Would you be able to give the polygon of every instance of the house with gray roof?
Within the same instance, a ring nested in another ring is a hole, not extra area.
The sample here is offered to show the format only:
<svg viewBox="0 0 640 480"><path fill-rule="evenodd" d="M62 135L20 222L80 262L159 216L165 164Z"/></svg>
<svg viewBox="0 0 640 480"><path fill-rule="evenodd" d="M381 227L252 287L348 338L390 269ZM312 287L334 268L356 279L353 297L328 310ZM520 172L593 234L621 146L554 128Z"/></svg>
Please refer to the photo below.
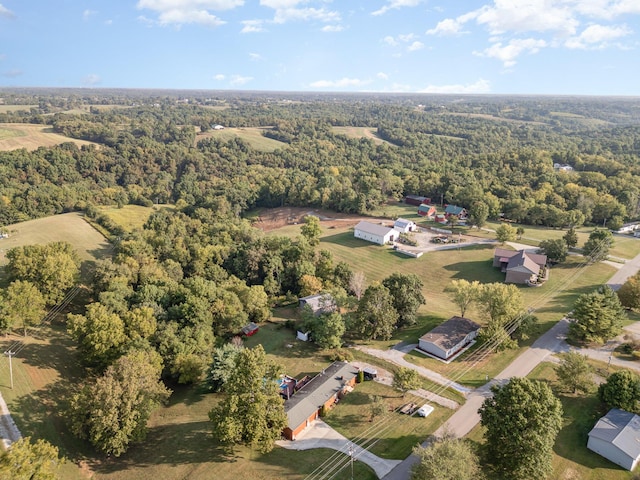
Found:
<svg viewBox="0 0 640 480"><path fill-rule="evenodd" d="M455 316L449 319L425 334L419 340L418 349L435 356L443 360L449 360L474 340L477 336L480 329L480 325L467 318Z"/></svg>
<svg viewBox="0 0 640 480"><path fill-rule="evenodd" d="M358 238L381 245L385 245L398 239L400 232L392 228L386 227L382 225L372 223L365 221L361 221L354 227L354 237Z"/></svg>
<svg viewBox="0 0 640 480"><path fill-rule="evenodd" d="M353 389L359 369L346 362L335 362L313 378L300 389L290 398L284 404L287 417L287 426L283 431L283 436L289 440L293 440L315 420L319 418L323 408L328 409L334 406L341 397Z"/></svg>
<svg viewBox="0 0 640 480"><path fill-rule="evenodd" d="M334 312L337 308L334 298L328 293L322 293L299 298L299 308L309 307L312 313L317 316L326 313Z"/></svg>
<svg viewBox="0 0 640 480"><path fill-rule="evenodd" d="M589 433L587 448L604 457L614 463L630 471L635 468L640 458L640 416L618 409L613 409L600 419Z"/></svg>
<svg viewBox="0 0 640 480"><path fill-rule="evenodd" d="M524 250L520 250L516 251L497 248L494 253L493 266L501 268L501 272L506 273L505 283L530 284L538 283L546 273L547 255L531 253Z"/></svg>
<svg viewBox="0 0 640 480"><path fill-rule="evenodd" d="M402 218L398 218L394 223L394 229L402 233L408 233L416 230L416 225L413 221Z"/></svg>

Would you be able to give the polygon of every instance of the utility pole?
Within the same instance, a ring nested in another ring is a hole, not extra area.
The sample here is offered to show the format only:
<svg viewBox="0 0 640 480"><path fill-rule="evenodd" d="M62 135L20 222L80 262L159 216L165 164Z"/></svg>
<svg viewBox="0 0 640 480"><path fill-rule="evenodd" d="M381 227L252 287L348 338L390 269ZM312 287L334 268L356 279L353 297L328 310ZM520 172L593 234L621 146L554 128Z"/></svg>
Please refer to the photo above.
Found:
<svg viewBox="0 0 640 480"><path fill-rule="evenodd" d="M13 382L12 363L12 356L16 354L10 350L4 352L4 354L8 356L9 360L10 380L10 387L13 391Z"/></svg>

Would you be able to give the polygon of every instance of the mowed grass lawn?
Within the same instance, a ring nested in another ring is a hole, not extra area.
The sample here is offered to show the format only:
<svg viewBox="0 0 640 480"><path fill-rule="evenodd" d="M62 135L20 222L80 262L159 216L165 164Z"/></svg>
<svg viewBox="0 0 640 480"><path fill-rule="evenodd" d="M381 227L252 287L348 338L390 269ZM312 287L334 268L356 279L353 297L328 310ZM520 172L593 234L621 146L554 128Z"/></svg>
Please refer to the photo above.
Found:
<svg viewBox="0 0 640 480"><path fill-rule="evenodd" d="M135 205L126 205L121 208L114 206L105 206L99 207L99 211L107 216L117 224L127 231L141 230L148 219L153 212L159 209L174 209L173 205L162 205L150 207Z"/></svg>
<svg viewBox="0 0 640 480"><path fill-rule="evenodd" d="M52 127L45 125L21 124L6 124L0 124L0 151L7 151L25 148L28 150L35 150L41 146L46 147L61 144L67 142L72 142L79 146L92 144L93 145L100 145L93 142L69 138L53 132Z"/></svg>
<svg viewBox="0 0 640 480"><path fill-rule="evenodd" d="M95 260L107 258L112 253L112 247L101 234L84 220L82 214L77 212L73 212L39 219L27 221L7 226L9 237L0 239L0 266L6 265L7 261L5 253L13 247L38 244L42 245L57 241L65 241L71 244L77 252L82 263L81 270L84 278L88 275L92 264ZM4 278L4 272L0 277Z"/></svg>

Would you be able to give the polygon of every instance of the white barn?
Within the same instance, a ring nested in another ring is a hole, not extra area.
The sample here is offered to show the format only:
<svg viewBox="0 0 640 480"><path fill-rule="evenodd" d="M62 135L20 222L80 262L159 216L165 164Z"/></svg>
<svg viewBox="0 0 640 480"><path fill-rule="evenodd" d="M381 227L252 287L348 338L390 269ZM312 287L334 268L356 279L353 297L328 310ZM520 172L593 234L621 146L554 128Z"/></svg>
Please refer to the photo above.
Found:
<svg viewBox="0 0 640 480"><path fill-rule="evenodd" d="M416 230L416 225L413 221L402 218L398 218L395 222L393 228L398 231L402 233L407 233Z"/></svg>
<svg viewBox="0 0 640 480"><path fill-rule="evenodd" d="M355 226L354 233L354 237L358 238L381 245L384 245L398 239L399 237L399 231L392 228L382 226L365 221L361 221Z"/></svg>
<svg viewBox="0 0 640 480"><path fill-rule="evenodd" d="M420 337L418 348L439 358L444 360L448 360L470 343L476 338L481 327L476 323L466 318L454 316Z"/></svg>
<svg viewBox="0 0 640 480"><path fill-rule="evenodd" d="M630 471L635 468L640 458L640 416L618 409L613 409L600 419L589 433L587 448L604 457L614 463Z"/></svg>

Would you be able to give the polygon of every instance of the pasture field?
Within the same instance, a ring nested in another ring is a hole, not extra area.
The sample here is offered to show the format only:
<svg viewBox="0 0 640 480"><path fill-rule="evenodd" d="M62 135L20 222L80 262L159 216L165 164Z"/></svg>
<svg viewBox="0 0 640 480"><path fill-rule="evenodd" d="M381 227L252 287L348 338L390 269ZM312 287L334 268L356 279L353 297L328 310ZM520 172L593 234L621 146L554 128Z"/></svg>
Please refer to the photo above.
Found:
<svg viewBox="0 0 640 480"><path fill-rule="evenodd" d="M6 113L20 111L25 111L29 112L31 108L36 108L39 106L37 105L0 105L0 113Z"/></svg>
<svg viewBox="0 0 640 480"><path fill-rule="evenodd" d="M77 252L82 263L81 269L83 276L88 275L91 265L95 260L106 258L111 254L112 247L102 235L84 220L82 214L77 212L73 212L39 219L27 221L7 226L9 237L0 239L0 267L7 263L5 252L10 249L19 246L50 243L56 241L65 241L71 244Z"/></svg>
<svg viewBox="0 0 640 480"><path fill-rule="evenodd" d="M5 123L0 125L0 151L7 151L25 148L28 150L35 150L40 147L48 147L68 142L72 142L79 146L92 144L98 146L99 144L82 140L74 139L55 133L50 126L44 125L23 124L19 123L13 124Z"/></svg>
<svg viewBox="0 0 640 480"><path fill-rule="evenodd" d="M379 145L385 143L389 145L395 145L392 143L384 140L377 135L375 127L363 127L341 126L333 126L332 129L334 133L347 136L349 138L366 138L373 141L375 144Z"/></svg>
<svg viewBox="0 0 640 480"><path fill-rule="evenodd" d="M158 209L173 209L174 205L165 205L164 204L151 207L147 207L136 205L126 205L121 208L114 206L104 206L98 207L99 211L107 216L118 225L128 231L141 230L151 214Z"/></svg>
<svg viewBox="0 0 640 480"><path fill-rule="evenodd" d="M196 143L205 138L215 138L227 141L239 137L246 141L251 147L259 151L270 152L280 148L285 148L288 144L263 136L263 132L271 127L250 127L230 128L228 127L223 130L211 130L205 133L198 133L196 137Z"/></svg>

